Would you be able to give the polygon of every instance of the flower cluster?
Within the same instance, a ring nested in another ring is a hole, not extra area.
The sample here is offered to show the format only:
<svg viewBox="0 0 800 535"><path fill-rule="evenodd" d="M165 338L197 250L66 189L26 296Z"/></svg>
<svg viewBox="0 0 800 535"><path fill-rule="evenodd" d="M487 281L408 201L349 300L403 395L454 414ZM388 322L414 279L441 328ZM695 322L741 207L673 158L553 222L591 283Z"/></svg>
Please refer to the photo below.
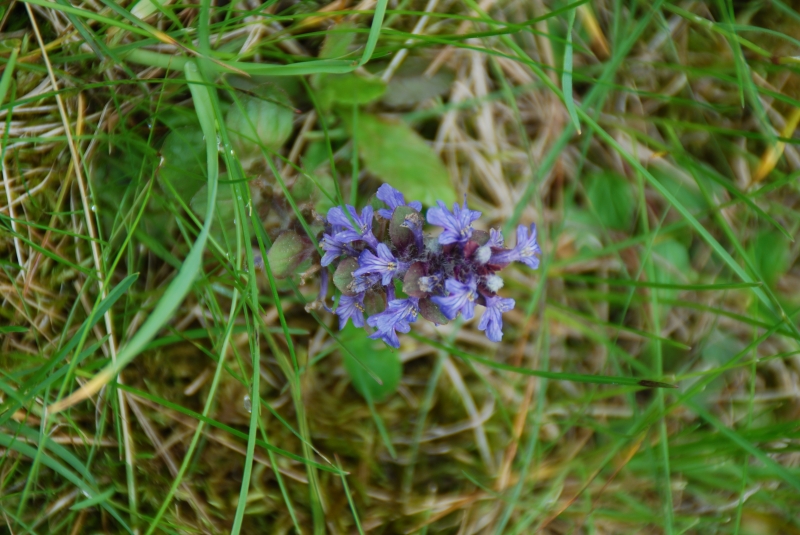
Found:
<svg viewBox="0 0 800 535"><path fill-rule="evenodd" d="M453 320L460 314L466 319L474 318L476 304L486 308L477 327L496 343L502 339L503 313L514 308L514 299L500 297L497 293L504 284L497 272L513 262L521 262L534 269L538 268L540 251L535 225L518 227L515 248L505 248L502 233L494 228L489 232L473 229L472 225L482 213L468 209L465 199L463 206L454 205L452 211L441 201L427 211L427 223L443 228L438 237L423 233L422 205L418 202L407 203L400 192L385 183L378 189L377 198L387 206L376 213L370 205L359 213L351 206L330 208L320 245L324 252L321 262L322 266L335 265L334 284L342 292L336 311L341 329L351 320L356 327L372 327L371 338L380 339L392 347L399 347L398 333L407 333L420 315L438 325ZM403 296L397 296L397 285L402 289Z"/></svg>

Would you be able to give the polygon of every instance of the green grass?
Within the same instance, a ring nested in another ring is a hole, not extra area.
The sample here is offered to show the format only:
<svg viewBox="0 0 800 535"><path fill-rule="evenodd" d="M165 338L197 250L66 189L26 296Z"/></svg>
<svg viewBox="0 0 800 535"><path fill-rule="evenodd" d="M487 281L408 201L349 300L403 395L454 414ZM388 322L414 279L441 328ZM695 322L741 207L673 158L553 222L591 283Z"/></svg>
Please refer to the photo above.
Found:
<svg viewBox="0 0 800 535"><path fill-rule="evenodd" d="M788 125L796 124L800 18L783 2L495 2L485 9L474 2L378 1L372 4L303 2L229 3L93 2L27 0L0 7L0 289L0 523L10 533L128 532L133 533L800 533L800 492L798 407L800 279L798 268L798 145ZM270 249L288 230L315 246L320 214L343 201L363 207L384 181L413 198L467 198L486 228L502 228L511 244L516 224L536 222L544 252L540 269L507 268L502 295L516 299L501 344L489 343L471 320L439 328L418 321L396 352L373 349L388 365L372 369L371 343L345 331L317 302L318 255L299 263Z"/></svg>

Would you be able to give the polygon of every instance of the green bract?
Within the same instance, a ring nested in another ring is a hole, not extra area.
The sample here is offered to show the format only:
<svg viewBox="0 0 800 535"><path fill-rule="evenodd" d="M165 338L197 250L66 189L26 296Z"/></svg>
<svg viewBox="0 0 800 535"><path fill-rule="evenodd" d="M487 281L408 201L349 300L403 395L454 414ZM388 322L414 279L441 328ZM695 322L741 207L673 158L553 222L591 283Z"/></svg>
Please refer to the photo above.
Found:
<svg viewBox="0 0 800 535"><path fill-rule="evenodd" d="M230 140L233 148L243 163L260 157L264 151L277 151L287 140L292 133L294 113L288 103L284 103L285 99L277 98L261 98L250 96L241 96L229 109L226 119L226 126L230 134Z"/></svg>

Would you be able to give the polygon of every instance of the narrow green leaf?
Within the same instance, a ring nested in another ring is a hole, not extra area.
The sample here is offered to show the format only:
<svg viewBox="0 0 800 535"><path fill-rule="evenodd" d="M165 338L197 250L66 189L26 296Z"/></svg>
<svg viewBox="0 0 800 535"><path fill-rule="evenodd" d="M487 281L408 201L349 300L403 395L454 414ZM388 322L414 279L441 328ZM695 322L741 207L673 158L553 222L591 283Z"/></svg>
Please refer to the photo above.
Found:
<svg viewBox="0 0 800 535"><path fill-rule="evenodd" d="M19 48L13 48L4 69L2 77L0 77L0 106L4 103L6 95L13 79L14 70L19 52Z"/></svg>
<svg viewBox="0 0 800 535"><path fill-rule="evenodd" d="M623 279L610 279L598 277L565 274L560 277L566 280L579 281L600 284L608 284L614 286L623 286L664 289L671 290L716 291L722 290L743 289L762 286L760 282L727 283L715 284L677 284L661 282L638 281Z"/></svg>
<svg viewBox="0 0 800 535"><path fill-rule="evenodd" d="M28 331L30 329L27 327L9 325L11 326L0 326L0 334L17 333L23 333Z"/></svg>
<svg viewBox="0 0 800 535"><path fill-rule="evenodd" d="M800 492L800 478L793 474L788 467L782 466L767 455L764 451L753 444L712 415L698 404L692 400L687 400L686 404L689 408L704 420L716 428L719 433L738 446L743 450L757 459L772 473L795 489L796 491Z"/></svg>
<svg viewBox="0 0 800 535"><path fill-rule="evenodd" d="M676 388L671 384L632 377L621 377L553 372L528 369L500 363L492 360L467 353L454 347L445 345L412 332L408 335L432 347L446 351L455 356L476 362L495 369L513 372L519 374L556 380L600 384L608 384L628 386L640 386L658 388Z"/></svg>
<svg viewBox="0 0 800 535"><path fill-rule="evenodd" d="M114 488L110 488L101 493L88 499L76 503L70 507L70 510L79 510L91 507L101 503L105 502L111 498L115 492Z"/></svg>
<svg viewBox="0 0 800 535"><path fill-rule="evenodd" d="M562 87L565 106L576 130L579 135L581 134L580 124L575 107L572 84L573 76L573 42L572 38L573 28L577 9L572 9L568 15L568 27L566 37L566 43L564 53L564 64L562 76Z"/></svg>
<svg viewBox="0 0 800 535"><path fill-rule="evenodd" d="M96 496L98 492L70 470L62 464L47 454L40 454L39 459L42 464L80 489L83 493L91 498ZM16 439L16 437L4 433L0 433L0 446L16 451L22 455L31 459L36 458L38 450L35 448ZM133 534L133 532L117 510L106 501L100 503L101 505L119 524L127 532Z"/></svg>
<svg viewBox="0 0 800 535"><path fill-rule="evenodd" d="M378 0L374 10L373 21L370 30L365 48L361 59L358 63L358 66L362 66L370 60L378 41L387 7L388 0Z"/></svg>

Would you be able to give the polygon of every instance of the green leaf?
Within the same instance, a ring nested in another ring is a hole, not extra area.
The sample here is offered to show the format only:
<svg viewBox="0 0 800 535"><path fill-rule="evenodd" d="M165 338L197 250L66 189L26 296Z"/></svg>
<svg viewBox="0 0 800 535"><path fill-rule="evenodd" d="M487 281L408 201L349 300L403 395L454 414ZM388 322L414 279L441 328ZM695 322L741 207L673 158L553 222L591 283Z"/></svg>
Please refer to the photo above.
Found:
<svg viewBox="0 0 800 535"><path fill-rule="evenodd" d="M318 93L318 101L322 109L329 110L332 104L353 105L367 104L381 97L386 90L386 84L380 78L359 76L353 73L337 74L324 75L320 77Z"/></svg>
<svg viewBox="0 0 800 535"><path fill-rule="evenodd" d="M365 65L370 59L376 47L378 39L380 35L382 25L387 7L388 0L377 0L374 12L373 20L370 29L365 47L361 59L358 63L359 67Z"/></svg>
<svg viewBox="0 0 800 535"><path fill-rule="evenodd" d="M0 334L17 333L23 333L28 331L30 328L21 326L16 326L10 325L12 326L0 326Z"/></svg>
<svg viewBox="0 0 800 535"><path fill-rule="evenodd" d="M765 282L771 286L774 286L780 276L788 269L790 261L789 254L789 242L779 231L765 230L758 233L751 245L751 249L754 262Z"/></svg>
<svg viewBox="0 0 800 535"><path fill-rule="evenodd" d="M398 108L408 108L436 97L447 94L451 88L454 76L451 71L442 68L430 77L423 74L428 64L421 58L408 58L399 69L388 86L382 98L382 102L388 106Z"/></svg>
<svg viewBox="0 0 800 535"><path fill-rule="evenodd" d="M696 213L707 209L708 205L704 197L695 183L686 181L679 176L666 173L655 167L652 170L652 175L665 190L674 196L674 198L684 206L691 212Z"/></svg>
<svg viewBox="0 0 800 535"><path fill-rule="evenodd" d="M22 43L17 40L4 40L0 42L0 51L7 50L11 51L6 67L0 80L0 105L4 104L5 98L6 95L13 79L14 69L19 52L19 47Z"/></svg>
<svg viewBox="0 0 800 535"><path fill-rule="evenodd" d="M339 59L346 55L356 36L354 24L347 22L339 24L327 31L323 45L319 55L320 59Z"/></svg>
<svg viewBox="0 0 800 535"><path fill-rule="evenodd" d="M218 190L214 215L214 219L211 229L211 235L213 239L220 243L233 243L235 240L235 227L234 220L236 213L235 201L230 187L223 187ZM195 194L191 200L190 206L195 213L202 219L207 211L207 205L208 199L207 190L207 186L203 185ZM223 174L218 178L225 180L227 175Z"/></svg>
<svg viewBox="0 0 800 535"><path fill-rule="evenodd" d="M354 279L353 272L359 267L358 262L355 258L349 257L341 261L338 265L333 277L334 285L345 295L352 296L357 294L350 286Z"/></svg>
<svg viewBox="0 0 800 535"><path fill-rule="evenodd" d="M69 510L78 510L88 508L99 504L108 501L115 492L114 488L109 488L109 489L88 499L78 502L71 506Z"/></svg>
<svg viewBox="0 0 800 535"><path fill-rule="evenodd" d="M686 282L688 277L692 270L687 249L683 244L674 240L667 240L653 245L652 250L655 272L655 282L662 284L674 284ZM658 289L658 293L661 299L676 299L679 290L674 289Z"/></svg>
<svg viewBox="0 0 800 535"><path fill-rule="evenodd" d="M398 251L402 252L411 247L416 247L416 239L412 226L420 230L424 223L424 219L419 212L408 206L398 206L393 212L389 227L389 233L392 243Z"/></svg>
<svg viewBox="0 0 800 535"><path fill-rule="evenodd" d="M276 278L285 278L290 276L298 270L306 259L312 254L315 249L312 243L306 236L302 236L293 231L286 231L279 236L266 255L273 274Z"/></svg>
<svg viewBox="0 0 800 535"><path fill-rule="evenodd" d="M574 9L569 12L568 19L568 27L566 37L566 45L564 51L562 81L562 86L565 106L576 130L579 134L581 133L580 124L574 104L572 83L573 79L573 52L572 33L577 9Z"/></svg>
<svg viewBox="0 0 800 535"><path fill-rule="evenodd" d="M629 183L621 177L611 172L607 172L589 177L586 192L601 224L607 228L619 230L626 230L630 228L634 212L634 200Z"/></svg>
<svg viewBox="0 0 800 535"><path fill-rule="evenodd" d="M230 108L227 114L225 123L230 135L230 141L240 160L248 160L261 157L263 148L275 151L281 148L292 133L294 113L290 103L286 97L279 91L272 91L264 95L264 98L245 95L239 97L239 101L234 103Z"/></svg>
<svg viewBox="0 0 800 535"><path fill-rule="evenodd" d="M161 150L162 162L159 172L161 180L168 182L183 201L188 204L191 200L206 183L206 150L203 133L198 126L185 126L173 130L166 138Z"/></svg>
<svg viewBox="0 0 800 535"><path fill-rule="evenodd" d="M345 352L343 354L343 363L352 381L354 387L361 395L374 401L384 400L396 391L402 374L402 366L397 352L393 351L379 340L373 340L369 338L364 330L356 328L350 324L342 331L341 340L359 360L357 360ZM378 383L368 372L365 367L381 380L382 384Z"/></svg>
<svg viewBox="0 0 800 535"><path fill-rule="evenodd" d="M419 200L426 205L433 205L438 199L450 206L457 201L457 195L450 181L449 173L440 159L421 137L405 123L386 120L369 114L361 114L358 119L356 136L358 140L358 147L367 170L403 193L408 200ZM352 124L349 120L349 114L343 114L342 118L347 128L352 132Z"/></svg>

